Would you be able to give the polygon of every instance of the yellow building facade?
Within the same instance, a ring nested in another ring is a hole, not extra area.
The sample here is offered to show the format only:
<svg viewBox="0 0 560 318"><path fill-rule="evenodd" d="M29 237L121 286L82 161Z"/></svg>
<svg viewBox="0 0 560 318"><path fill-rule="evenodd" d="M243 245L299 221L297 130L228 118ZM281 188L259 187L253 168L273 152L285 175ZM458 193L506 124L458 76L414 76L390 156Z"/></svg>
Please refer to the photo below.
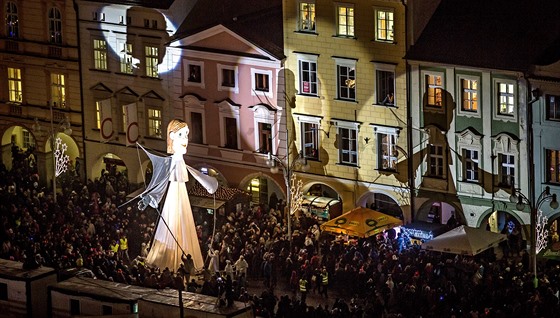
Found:
<svg viewBox="0 0 560 318"><path fill-rule="evenodd" d="M287 0L283 2L284 24L285 74L285 92L287 103L289 153L292 161L299 157L305 157L310 167L305 171L296 165L294 172L297 178L303 181L304 194L329 197L342 200L343 212L358 206L364 206L403 217L405 221L411 220L407 142L407 124L406 64L403 58L406 47L405 7L398 1L360 1L348 2Z"/></svg>

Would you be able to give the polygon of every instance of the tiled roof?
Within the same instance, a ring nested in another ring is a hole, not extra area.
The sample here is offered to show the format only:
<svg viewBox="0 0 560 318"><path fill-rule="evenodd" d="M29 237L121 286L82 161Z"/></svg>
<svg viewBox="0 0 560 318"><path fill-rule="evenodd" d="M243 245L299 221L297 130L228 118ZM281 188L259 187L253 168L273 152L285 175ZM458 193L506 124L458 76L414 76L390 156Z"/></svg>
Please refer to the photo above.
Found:
<svg viewBox="0 0 560 318"><path fill-rule="evenodd" d="M180 39L221 24L262 49L268 52L279 59L283 59L282 6L281 0L245 0L241 1L229 0L205 0L203 1L198 1L176 33L173 39Z"/></svg>
<svg viewBox="0 0 560 318"><path fill-rule="evenodd" d="M529 1L525 0L443 0L435 12L415 44L410 48L406 55L407 59L411 60L494 69L520 71L527 71L533 63L548 62L560 56L558 51L550 50L553 54L544 54L560 37L560 26L558 12L560 12L560 1L552 0Z"/></svg>

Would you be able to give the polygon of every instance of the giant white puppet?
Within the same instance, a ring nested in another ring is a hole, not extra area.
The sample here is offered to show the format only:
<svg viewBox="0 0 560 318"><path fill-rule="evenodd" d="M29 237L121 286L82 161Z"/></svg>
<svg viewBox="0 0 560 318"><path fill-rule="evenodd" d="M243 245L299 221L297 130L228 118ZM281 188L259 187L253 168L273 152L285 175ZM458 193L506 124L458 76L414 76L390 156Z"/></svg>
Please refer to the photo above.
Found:
<svg viewBox="0 0 560 318"><path fill-rule="evenodd" d="M183 253L192 255L196 269L202 269L204 261L201 251L186 185L189 178L189 173L206 188L209 193L214 193L219 185L215 178L205 175L186 164L183 157L186 153L188 142L189 128L183 120L173 119L167 126L167 152L173 155L165 157L154 155L141 146L151 160L153 167L153 174L149 184L144 192L139 195L141 199L138 205L141 210L145 209L148 205L159 211L159 202L165 197L159 220L146 262L147 264L158 267L162 270L167 267L171 270L176 271L182 262L181 257Z"/></svg>

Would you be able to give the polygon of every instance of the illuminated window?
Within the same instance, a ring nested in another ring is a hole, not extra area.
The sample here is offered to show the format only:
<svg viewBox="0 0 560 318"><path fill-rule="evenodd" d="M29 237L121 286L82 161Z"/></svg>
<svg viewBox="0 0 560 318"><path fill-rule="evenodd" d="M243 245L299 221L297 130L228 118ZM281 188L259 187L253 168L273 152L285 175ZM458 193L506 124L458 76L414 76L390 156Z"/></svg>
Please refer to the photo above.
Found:
<svg viewBox="0 0 560 318"><path fill-rule="evenodd" d="M158 48L156 47L150 46L146 46L145 49L146 72L146 76L150 77L157 78L159 77L158 68L158 63L159 57Z"/></svg>
<svg viewBox="0 0 560 318"><path fill-rule="evenodd" d="M20 103L22 102L22 84L21 69L16 68L12 68L8 67L8 75L9 97L9 102Z"/></svg>
<svg viewBox="0 0 560 318"><path fill-rule="evenodd" d="M162 136L161 128L162 122L162 117L161 110L158 109L148 108L148 135L152 137L156 137L161 138Z"/></svg>
<svg viewBox="0 0 560 318"><path fill-rule="evenodd" d="M107 65L107 43L105 40L95 39L93 41L94 67L94 68L98 70L107 70L108 66Z"/></svg>
<svg viewBox="0 0 560 318"><path fill-rule="evenodd" d="M425 74L425 89L427 97L427 106L441 108L443 108L443 78L441 75L433 74Z"/></svg>
<svg viewBox="0 0 560 318"><path fill-rule="evenodd" d="M500 115L513 116L515 109L515 101L514 103L515 98L514 85L509 83L499 82L497 86L498 90L498 112Z"/></svg>
<svg viewBox="0 0 560 318"><path fill-rule="evenodd" d="M336 63L337 79L337 97L338 99L354 101L356 100L356 61L348 59L339 59L335 59Z"/></svg>
<svg viewBox="0 0 560 318"><path fill-rule="evenodd" d="M12 38L15 39L19 38L19 25L18 10L17 5L13 2L7 2L6 5L6 34L8 38Z"/></svg>
<svg viewBox="0 0 560 318"><path fill-rule="evenodd" d="M396 127L387 126L379 125L371 125L375 133L376 143L377 169L384 170L395 171L397 167L397 161L398 155L397 144L400 128Z"/></svg>
<svg viewBox="0 0 560 318"><path fill-rule="evenodd" d="M63 108L66 104L65 98L66 94L65 89L65 76L62 74L51 73L51 99L53 107L58 107Z"/></svg>
<svg viewBox="0 0 560 318"><path fill-rule="evenodd" d="M468 182L479 182L479 150L465 149L463 151L464 179L464 180Z"/></svg>
<svg viewBox="0 0 560 318"><path fill-rule="evenodd" d="M337 35L339 36L354 37L354 7L350 5L346 4L339 4L337 8Z"/></svg>
<svg viewBox="0 0 560 318"><path fill-rule="evenodd" d="M392 9L375 9L376 17L376 38L375 36L376 41L389 42L394 42L394 13Z"/></svg>
<svg viewBox="0 0 560 318"><path fill-rule="evenodd" d="M96 128L99 129L101 128L101 101L97 101L95 102L96 110Z"/></svg>
<svg viewBox="0 0 560 318"><path fill-rule="evenodd" d="M547 171L546 172L547 177L546 182L550 183L554 183L556 184L560 183L560 150L554 150L546 149L546 165L545 167Z"/></svg>
<svg viewBox="0 0 560 318"><path fill-rule="evenodd" d="M546 98L547 117L545 117L549 120L560 121L560 96L547 95Z"/></svg>
<svg viewBox="0 0 560 318"><path fill-rule="evenodd" d="M462 99L461 97L462 105L461 103L462 110L467 111L476 112L478 109L478 81L474 80L466 79L461 79L461 89Z"/></svg>
<svg viewBox="0 0 560 318"><path fill-rule="evenodd" d="M299 66L299 94L318 95L317 65L317 55L298 54Z"/></svg>
<svg viewBox="0 0 560 318"><path fill-rule="evenodd" d="M315 32L316 28L315 5L315 3L310 1L303 1L299 3L299 24L298 30L304 32Z"/></svg>
<svg viewBox="0 0 560 318"><path fill-rule="evenodd" d="M121 46L119 54L120 54L120 70L122 73L131 74L133 73L133 67L132 48L132 44L128 43L121 43Z"/></svg>
<svg viewBox="0 0 560 318"><path fill-rule="evenodd" d="M51 8L48 13L49 21L49 43L56 44L62 44L62 19L60 11L56 8Z"/></svg>

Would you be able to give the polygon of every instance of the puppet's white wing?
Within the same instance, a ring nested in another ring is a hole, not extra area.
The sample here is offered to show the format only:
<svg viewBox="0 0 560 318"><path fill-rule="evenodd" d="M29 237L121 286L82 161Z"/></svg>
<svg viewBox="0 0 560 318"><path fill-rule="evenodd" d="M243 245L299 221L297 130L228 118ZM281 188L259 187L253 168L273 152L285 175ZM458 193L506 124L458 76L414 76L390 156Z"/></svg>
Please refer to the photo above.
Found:
<svg viewBox="0 0 560 318"><path fill-rule="evenodd" d="M206 175L195 169L187 165L187 169L200 184L211 194L215 193L218 187L218 182L216 178Z"/></svg>
<svg viewBox="0 0 560 318"><path fill-rule="evenodd" d="M127 203L139 197L141 198L138 204L138 209L143 210L150 206L157 209L159 204L166 192L169 183L169 179L171 172L171 156L165 157L152 154L139 144L137 143L138 146L144 150L152 163L153 171L151 180L145 190L140 194L128 202Z"/></svg>

